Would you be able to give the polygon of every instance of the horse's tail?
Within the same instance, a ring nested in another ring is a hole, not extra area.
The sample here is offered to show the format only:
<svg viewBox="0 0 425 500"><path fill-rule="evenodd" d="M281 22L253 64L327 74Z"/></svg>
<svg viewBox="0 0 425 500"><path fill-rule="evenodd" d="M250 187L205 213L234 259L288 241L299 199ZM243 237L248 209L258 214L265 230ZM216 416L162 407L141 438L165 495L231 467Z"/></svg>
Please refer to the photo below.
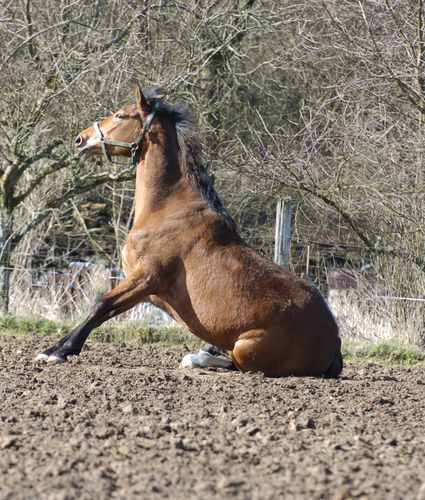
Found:
<svg viewBox="0 0 425 500"><path fill-rule="evenodd" d="M343 369L343 360L342 355L340 349L338 349L338 351L334 359L331 363L330 365L325 372L324 375L325 378L338 378L338 377L341 373Z"/></svg>

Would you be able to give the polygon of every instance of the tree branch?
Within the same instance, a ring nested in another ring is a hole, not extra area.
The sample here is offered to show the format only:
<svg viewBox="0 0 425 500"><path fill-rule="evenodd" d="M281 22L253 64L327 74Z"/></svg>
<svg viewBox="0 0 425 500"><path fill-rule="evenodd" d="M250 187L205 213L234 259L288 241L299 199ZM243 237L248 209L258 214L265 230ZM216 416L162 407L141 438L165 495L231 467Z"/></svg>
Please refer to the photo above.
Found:
<svg viewBox="0 0 425 500"><path fill-rule="evenodd" d="M38 225L48 217L52 210L60 207L69 200L79 195L86 193L94 188L107 182L121 182L134 179L134 166L121 171L116 174L109 172L105 172L95 175L91 174L78 179L78 184L70 185L65 192L60 195L51 197L46 202L39 213L31 220L23 224L13 235L12 244L15 245L21 240L23 236Z"/></svg>
<svg viewBox="0 0 425 500"><path fill-rule="evenodd" d="M21 203L34 191L47 176L51 174L59 171L70 166L75 160L67 160L63 157L51 164L45 166L38 171L37 175L31 182L28 188L24 191L20 192L17 196L13 197L12 202L12 208L16 208Z"/></svg>

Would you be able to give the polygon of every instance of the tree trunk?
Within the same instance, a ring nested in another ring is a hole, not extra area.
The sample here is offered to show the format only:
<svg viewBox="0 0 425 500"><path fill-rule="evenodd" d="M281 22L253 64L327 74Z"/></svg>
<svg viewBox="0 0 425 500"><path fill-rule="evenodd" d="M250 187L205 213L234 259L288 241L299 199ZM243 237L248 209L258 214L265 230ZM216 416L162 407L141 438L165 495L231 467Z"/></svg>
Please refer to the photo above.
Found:
<svg viewBox="0 0 425 500"><path fill-rule="evenodd" d="M10 266L12 245L11 247L11 240L13 228L13 214L4 208L0 208L0 314L4 315L9 312L9 302L10 280L11 269Z"/></svg>

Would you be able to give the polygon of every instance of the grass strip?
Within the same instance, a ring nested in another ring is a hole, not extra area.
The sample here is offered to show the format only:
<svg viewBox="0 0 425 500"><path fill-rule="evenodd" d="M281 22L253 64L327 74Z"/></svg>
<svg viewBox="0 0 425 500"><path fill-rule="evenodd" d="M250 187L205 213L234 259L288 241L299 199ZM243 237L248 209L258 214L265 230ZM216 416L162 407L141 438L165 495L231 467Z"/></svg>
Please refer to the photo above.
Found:
<svg viewBox="0 0 425 500"><path fill-rule="evenodd" d="M160 325L153 326L142 321L113 322L109 321L93 331L90 337L90 341L105 343L127 343L136 345L158 343L169 345L185 345L191 348L198 348L201 342L197 337L178 325ZM425 365L425 350L420 347L391 340L372 342L373 341L343 339L342 351L345 363L359 363L374 362L383 364L408 366L417 365ZM0 334L5 335L33 336L59 338L72 330L77 322L61 321L53 321L37 316L20 317L16 316L2 316L0 320Z"/></svg>
<svg viewBox="0 0 425 500"><path fill-rule="evenodd" d="M91 342L112 343L128 343L138 345L150 343L161 343L169 345L185 345L189 347L197 347L200 341L192 334L180 326L172 325L165 325L153 326L141 321L129 321L127 322L108 322L95 329L90 336ZM67 334L76 326L77 322L61 321L53 321L37 316L18 317L14 316L4 316L0 318L0 334L5 335L31 336L59 338Z"/></svg>
<svg viewBox="0 0 425 500"><path fill-rule="evenodd" d="M425 365L425 350L415 345L407 344L394 340L387 340L372 342L373 341L343 339L342 350L344 361L347 363L352 363L373 362L382 364L407 366L418 365Z"/></svg>

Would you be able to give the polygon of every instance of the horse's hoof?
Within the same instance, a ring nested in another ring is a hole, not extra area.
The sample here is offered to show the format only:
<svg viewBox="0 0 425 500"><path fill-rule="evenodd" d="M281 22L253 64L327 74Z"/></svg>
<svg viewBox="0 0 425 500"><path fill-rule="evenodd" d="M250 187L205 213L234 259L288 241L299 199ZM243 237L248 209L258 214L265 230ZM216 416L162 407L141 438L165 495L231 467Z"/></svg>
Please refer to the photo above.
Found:
<svg viewBox="0 0 425 500"><path fill-rule="evenodd" d="M188 354L183 357L183 358L181 362L181 367L184 368L195 368L200 366L197 362L197 354Z"/></svg>
<svg viewBox="0 0 425 500"><path fill-rule="evenodd" d="M34 361L37 362L47 362L49 358L49 355L42 352L37 355Z"/></svg>
<svg viewBox="0 0 425 500"><path fill-rule="evenodd" d="M233 365L233 361L229 357L222 355L213 355L208 352L201 349L198 353L194 354L188 354L184 356L181 362L181 368L223 368L230 369Z"/></svg>
<svg viewBox="0 0 425 500"><path fill-rule="evenodd" d="M50 355L47 360L47 363L52 364L62 364L67 363L68 360L65 357L53 355Z"/></svg>

